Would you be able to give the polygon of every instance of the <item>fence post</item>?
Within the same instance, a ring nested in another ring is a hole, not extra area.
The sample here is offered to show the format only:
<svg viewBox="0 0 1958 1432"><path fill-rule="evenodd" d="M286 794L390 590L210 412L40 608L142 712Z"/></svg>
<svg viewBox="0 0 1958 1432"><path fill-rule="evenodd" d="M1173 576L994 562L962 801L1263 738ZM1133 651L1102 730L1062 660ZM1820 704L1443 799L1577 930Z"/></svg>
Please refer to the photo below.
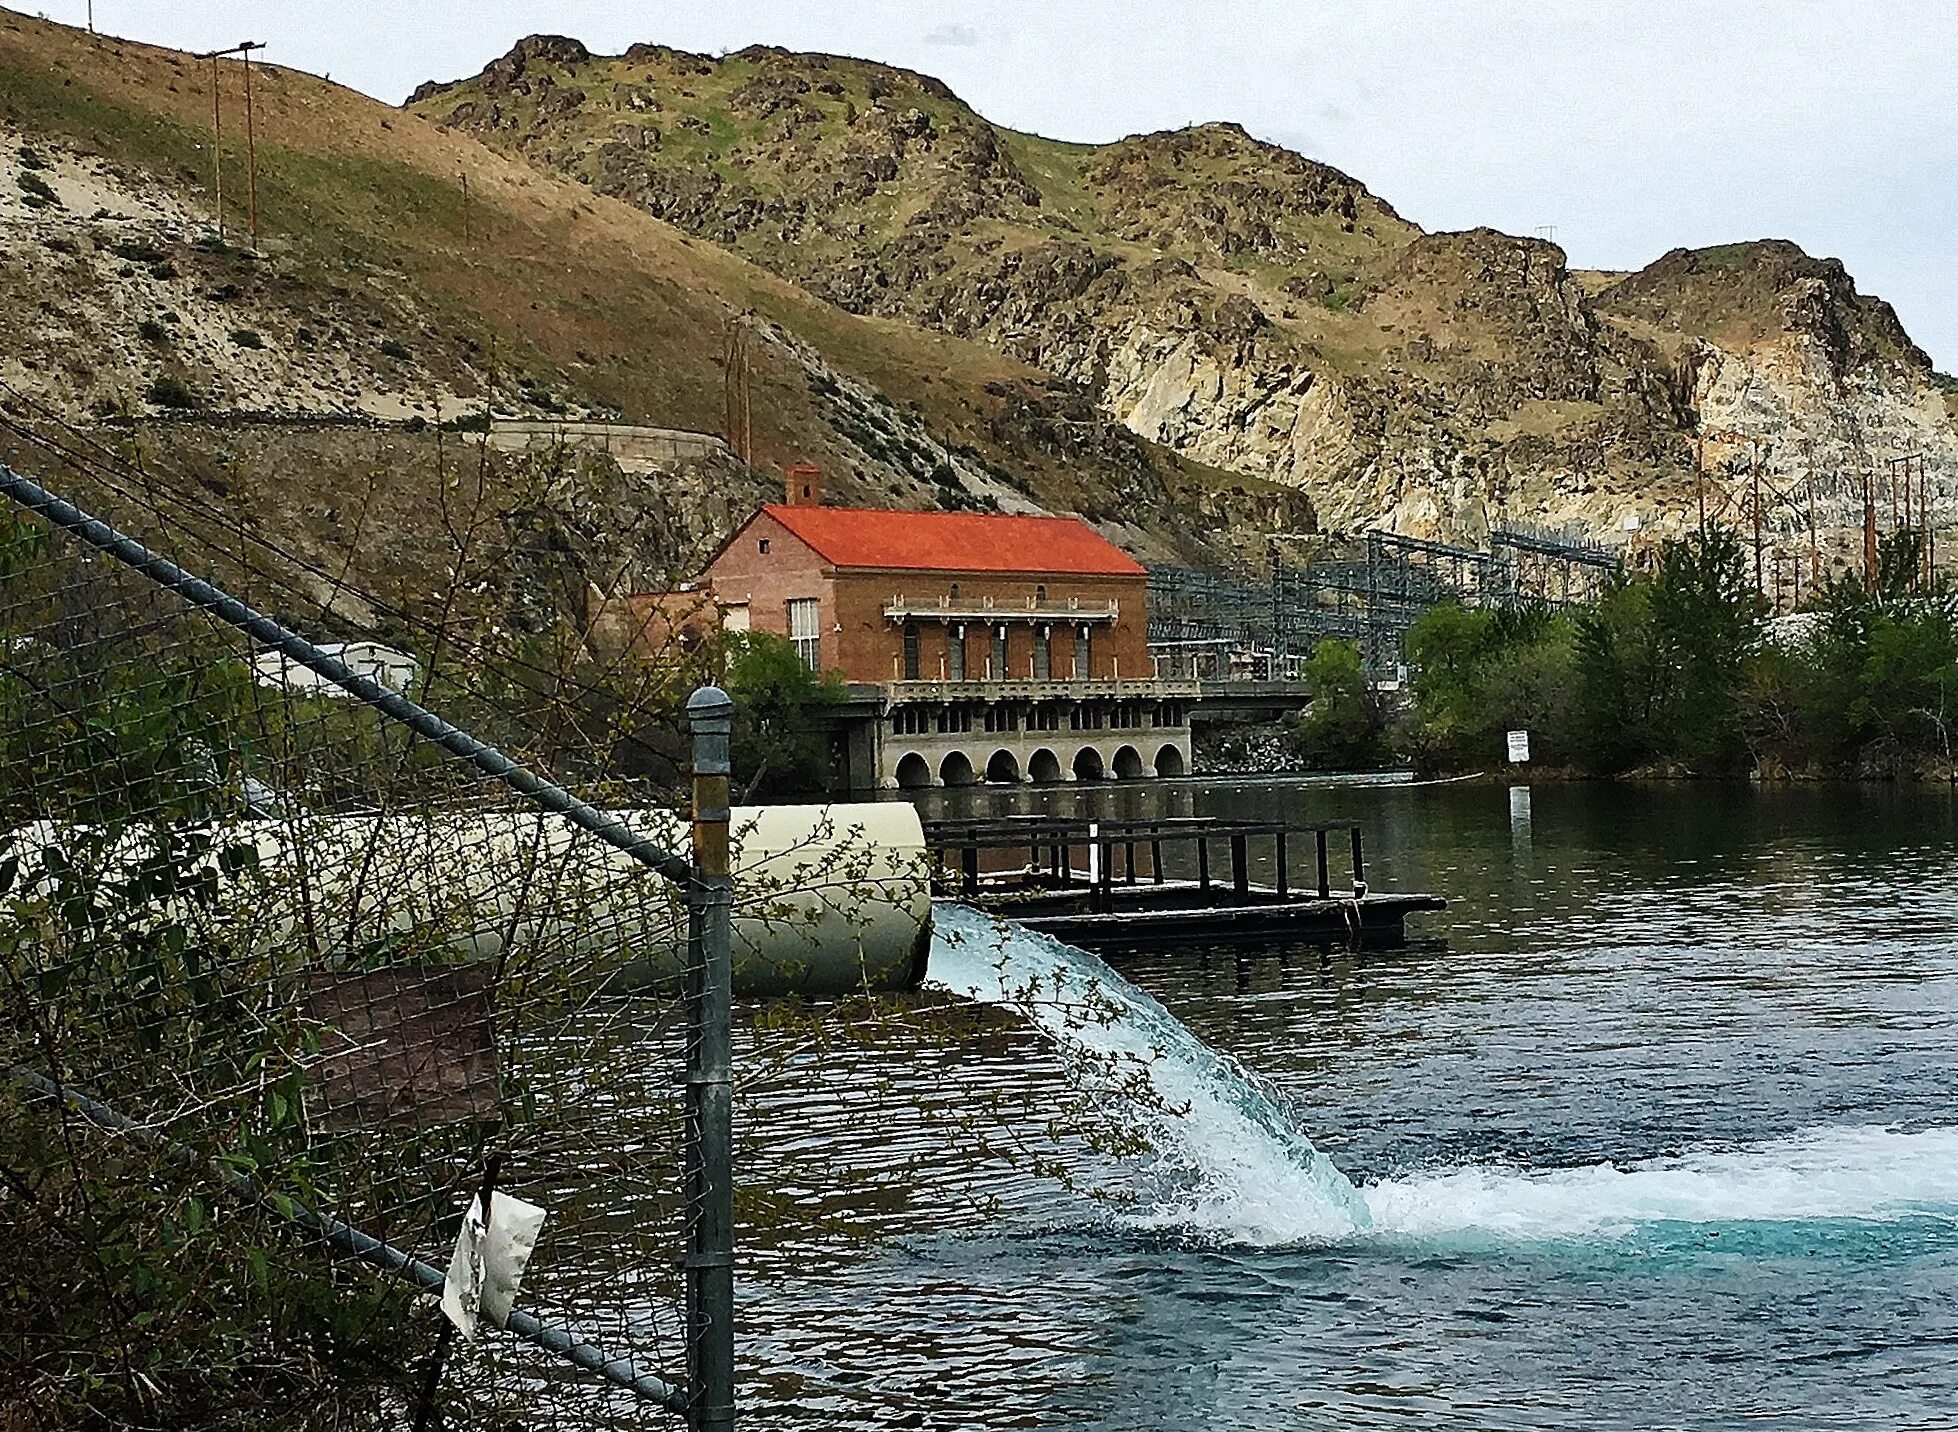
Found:
<svg viewBox="0 0 1958 1432"><path fill-rule="evenodd" d="M731 1115L731 1018L730 739L734 704L724 691L710 686L694 691L688 701L693 793L692 868L687 890L689 937L685 989L687 1031L685 1160L688 1236L686 1272L688 1432L728 1432L734 1425L733 1314L733 1193Z"/></svg>

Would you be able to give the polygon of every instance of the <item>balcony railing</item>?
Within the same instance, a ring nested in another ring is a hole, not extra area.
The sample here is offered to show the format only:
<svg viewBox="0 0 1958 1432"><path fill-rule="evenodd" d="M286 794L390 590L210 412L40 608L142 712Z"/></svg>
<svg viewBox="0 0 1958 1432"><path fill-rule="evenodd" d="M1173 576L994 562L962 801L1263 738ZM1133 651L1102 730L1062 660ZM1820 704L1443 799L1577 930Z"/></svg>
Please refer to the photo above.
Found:
<svg viewBox="0 0 1958 1432"><path fill-rule="evenodd" d="M951 622L998 623L1002 622L1111 623L1120 618L1120 600L1097 601L1072 598L1060 601L1012 600L985 598L954 598L947 596L911 598L896 593L883 609L887 621L926 619Z"/></svg>
<svg viewBox="0 0 1958 1432"><path fill-rule="evenodd" d="M1194 680L1148 677L1134 678L1050 679L1022 678L990 680L911 679L878 683L891 701L932 701L1073 700L1108 699L1143 700L1196 699L1201 693L1200 684Z"/></svg>

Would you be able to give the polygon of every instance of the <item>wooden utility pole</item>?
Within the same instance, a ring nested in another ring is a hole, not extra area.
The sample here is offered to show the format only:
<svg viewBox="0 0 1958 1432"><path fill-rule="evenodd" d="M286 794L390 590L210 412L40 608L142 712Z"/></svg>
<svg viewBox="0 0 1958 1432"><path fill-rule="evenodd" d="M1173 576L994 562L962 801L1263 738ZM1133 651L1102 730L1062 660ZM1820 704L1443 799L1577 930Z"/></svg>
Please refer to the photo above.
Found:
<svg viewBox="0 0 1958 1432"><path fill-rule="evenodd" d="M244 61L244 86L247 135L249 225L254 249L258 241L255 152L255 122L251 83L251 51L266 47L262 42L242 42L226 49L209 52L196 58L210 60L212 68L214 202L218 237L222 240L225 232L222 165L222 119L220 58L238 54Z"/></svg>
<svg viewBox="0 0 1958 1432"><path fill-rule="evenodd" d="M746 326L739 318L729 320L728 340L724 356L724 437L730 449L741 462L752 465L752 420Z"/></svg>
<svg viewBox="0 0 1958 1432"><path fill-rule="evenodd" d="M249 226L254 251L258 249L259 233L256 188L255 133L252 81L251 50L264 47L256 42L243 42L238 47L243 62L244 96L247 133L248 185L248 204Z"/></svg>
<svg viewBox="0 0 1958 1432"><path fill-rule="evenodd" d="M214 125L213 157L214 161L214 184L216 223L218 238L223 239L225 229L224 216L222 172L222 116L220 92L220 71L217 54L212 52L209 56L212 68L212 82Z"/></svg>

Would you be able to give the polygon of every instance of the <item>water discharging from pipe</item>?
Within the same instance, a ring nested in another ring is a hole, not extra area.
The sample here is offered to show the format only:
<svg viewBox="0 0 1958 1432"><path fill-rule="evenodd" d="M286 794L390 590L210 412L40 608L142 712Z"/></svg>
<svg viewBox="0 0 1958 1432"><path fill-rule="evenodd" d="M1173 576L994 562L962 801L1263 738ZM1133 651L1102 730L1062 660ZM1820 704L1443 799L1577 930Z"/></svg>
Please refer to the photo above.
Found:
<svg viewBox="0 0 1958 1432"><path fill-rule="evenodd" d="M1607 1163L1541 1171L1482 1164L1431 1170L1357 1187L1298 1130L1275 1092L1229 1057L1210 1048L1155 1000L1090 953L963 906L938 905L930 979L960 995L1020 1011L1065 1050L1142 1069L1159 1099L1136 1110L1164 1165L1154 1171L1160 1183L1130 1216L1141 1224L1252 1247L1395 1237L1470 1246L1495 1242L1696 1242L1710 1225L1771 1226L1800 1241L1802 1223L1958 1225L1958 1128L1823 1127L1743 1146L1617 1166Z"/></svg>

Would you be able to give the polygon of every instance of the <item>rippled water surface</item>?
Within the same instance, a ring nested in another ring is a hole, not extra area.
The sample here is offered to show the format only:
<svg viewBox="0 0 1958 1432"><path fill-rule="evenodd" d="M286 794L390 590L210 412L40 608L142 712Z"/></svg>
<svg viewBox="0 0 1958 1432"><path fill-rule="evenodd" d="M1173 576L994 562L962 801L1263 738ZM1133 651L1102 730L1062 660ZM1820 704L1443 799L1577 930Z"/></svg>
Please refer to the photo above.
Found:
<svg viewBox="0 0 1958 1432"><path fill-rule="evenodd" d="M1172 1109L1131 1104L1119 1078L1007 1009L948 1005L929 1030L900 1026L794 1056L753 1092L744 1129L748 1177L791 1197L751 1238L742 1309L748 1425L1103 1428L1958 1427L1958 894L1953 801L1942 791L1540 786L1522 803L1501 788L1325 789L1181 786L962 797L1118 813L1356 815L1366 821L1374 887L1433 890L1452 903L1399 952L1181 949L1115 960L1118 971L1248 1077L1255 1099L1210 1101L1203 1074L1162 1088ZM1084 1087L1139 1148L1090 1147L1078 1118ZM1308 1137L1355 1185L1356 1208L1339 1214L1308 1166ZM947 954L941 969L977 968L970 945Z"/></svg>

